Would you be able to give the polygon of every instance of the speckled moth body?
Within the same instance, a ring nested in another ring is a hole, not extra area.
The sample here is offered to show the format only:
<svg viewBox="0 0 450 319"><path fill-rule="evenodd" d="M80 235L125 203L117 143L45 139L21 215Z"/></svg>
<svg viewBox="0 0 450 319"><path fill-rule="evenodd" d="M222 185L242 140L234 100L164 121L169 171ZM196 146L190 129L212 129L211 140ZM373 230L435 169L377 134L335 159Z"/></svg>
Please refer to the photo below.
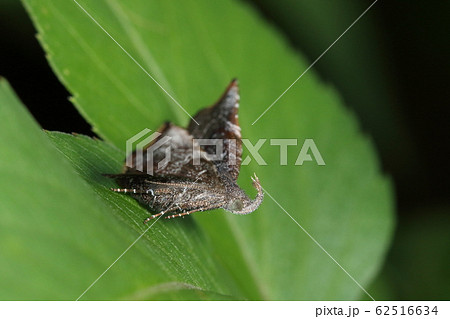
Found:
<svg viewBox="0 0 450 319"><path fill-rule="evenodd" d="M195 212L222 208L235 214L248 214L257 209L263 200L262 188L256 175L252 177L253 185L257 190L257 195L254 200L250 199L236 183L240 170L242 150L240 127L238 122L239 92L237 80L233 80L217 103L198 112L191 121L187 129L179 127L169 122L164 123L159 130L160 135L144 148L143 171L138 171L135 166L129 167L125 166L123 174L105 174L106 176L114 178L121 188L111 189L116 192L128 193L156 213L145 219L145 223L156 217L167 214L165 218L171 218L185 216ZM193 148L199 139L220 140L223 144L219 161L211 156L217 151L214 145L207 145L200 148L200 156L197 164L192 161ZM151 152L153 169L151 175L145 173L147 164L145 151L165 137L170 137L170 141ZM157 164L160 159L164 158L168 147L171 154L170 161L161 169ZM129 155L132 163L136 156L136 151Z"/></svg>

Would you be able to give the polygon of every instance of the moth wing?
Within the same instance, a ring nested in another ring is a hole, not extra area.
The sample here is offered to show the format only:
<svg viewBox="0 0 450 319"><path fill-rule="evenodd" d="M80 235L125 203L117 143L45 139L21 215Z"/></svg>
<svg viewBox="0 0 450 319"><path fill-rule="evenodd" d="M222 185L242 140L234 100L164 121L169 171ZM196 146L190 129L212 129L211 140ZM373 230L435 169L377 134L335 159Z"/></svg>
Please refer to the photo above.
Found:
<svg viewBox="0 0 450 319"><path fill-rule="evenodd" d="M124 174L145 175L147 180L151 180L165 182L169 180L174 182L179 181L202 183L210 183L218 180L218 171L215 165L210 160L208 155L204 150L200 150L198 163L194 163L193 154L193 138L188 131L167 121L158 131L159 135L140 151L136 150L127 157Z"/></svg>
<svg viewBox="0 0 450 319"><path fill-rule="evenodd" d="M167 179L161 178L153 177L146 174L125 173L123 174L104 174L102 175L114 179L118 184L121 188L132 189L136 189L138 193L142 193L149 189L155 190L157 189L164 188L163 184L167 182ZM151 186L151 181L158 182L152 185ZM150 176L152 180L149 179Z"/></svg>
<svg viewBox="0 0 450 319"><path fill-rule="evenodd" d="M236 79L231 82L222 96L217 103L210 107L202 110L195 115L194 120L191 120L188 129L189 133L196 139L218 139L223 140L223 150L220 161L214 161L220 173L224 174L229 173L234 180L237 180L240 169L242 153L242 149L241 130L238 122L239 94L238 83ZM206 145L202 147L209 154L215 154L216 149L216 145Z"/></svg>

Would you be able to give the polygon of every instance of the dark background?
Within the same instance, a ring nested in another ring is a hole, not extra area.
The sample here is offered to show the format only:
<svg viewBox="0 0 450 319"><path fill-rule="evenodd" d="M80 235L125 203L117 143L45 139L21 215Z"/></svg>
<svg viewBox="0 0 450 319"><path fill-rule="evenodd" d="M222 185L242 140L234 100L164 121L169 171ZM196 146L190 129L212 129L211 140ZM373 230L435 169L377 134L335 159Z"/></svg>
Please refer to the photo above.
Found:
<svg viewBox="0 0 450 319"><path fill-rule="evenodd" d="M383 171L393 178L397 200L397 227L393 242L384 267L370 290L376 299L450 299L450 205L448 193L450 188L449 137L450 65L448 61L450 50L450 2L442 1L394 1L380 0L330 50L314 67L323 80L336 87L341 93L346 103L358 116L363 130L372 137L381 159ZM68 100L69 94L53 73L35 36L36 32L20 1L0 0L0 75L6 78L24 103L44 129L93 135L89 126ZM268 21L286 35L288 41L312 62L370 5L371 1L290 1L248 0ZM319 4L312 14L311 3Z"/></svg>

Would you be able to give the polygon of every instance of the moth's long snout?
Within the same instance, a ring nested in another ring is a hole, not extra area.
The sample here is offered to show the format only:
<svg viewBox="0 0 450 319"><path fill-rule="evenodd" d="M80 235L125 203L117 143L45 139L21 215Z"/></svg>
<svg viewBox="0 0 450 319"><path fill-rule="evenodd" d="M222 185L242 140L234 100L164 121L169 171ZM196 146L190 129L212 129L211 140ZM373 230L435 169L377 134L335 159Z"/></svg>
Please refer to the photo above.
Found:
<svg viewBox="0 0 450 319"><path fill-rule="evenodd" d="M259 180L255 173L254 174L253 178L252 176L251 178L253 182L253 186L257 189L258 193L254 200L252 202L252 207L254 207L252 211L256 210L259 207L263 200L264 196L263 190Z"/></svg>
<svg viewBox="0 0 450 319"><path fill-rule="evenodd" d="M253 182L253 186L257 189L258 192L254 200L249 199L246 201L244 206L241 210L237 211L233 211L234 214L240 214L245 215L243 214L248 214L254 211L259 207L263 200L264 196L263 190L259 180L255 173L251 178Z"/></svg>

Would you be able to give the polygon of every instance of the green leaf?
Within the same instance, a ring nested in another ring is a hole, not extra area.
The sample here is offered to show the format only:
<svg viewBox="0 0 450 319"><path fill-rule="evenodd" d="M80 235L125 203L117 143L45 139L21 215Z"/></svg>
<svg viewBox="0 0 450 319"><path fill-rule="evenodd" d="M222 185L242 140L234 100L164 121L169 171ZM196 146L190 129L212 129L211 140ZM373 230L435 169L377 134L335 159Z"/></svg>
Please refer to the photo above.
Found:
<svg viewBox="0 0 450 319"><path fill-rule="evenodd" d="M289 48L281 35L271 28L246 5L235 1L143 1L87 0L78 2L191 114L216 100L232 77L236 76L240 79L241 95L240 118L243 136L255 144L259 138L286 138L299 139L299 145L289 147L287 166L280 165L280 149L267 141L260 152L269 165L257 167L255 160L241 169L240 184L252 194L249 177L255 170L264 187L360 284L366 287L379 269L390 240L393 224L393 201L390 183L382 175L372 145L360 132L355 119L345 108L335 91L320 82L312 69L278 101L254 126L250 124L309 66L304 59ZM74 103L100 136L120 149L125 149L125 141L144 128L156 129L165 119L186 126L189 118L73 1L25 0L27 7L39 31L39 37L55 71L74 96ZM236 288L219 291L200 285L205 290L251 299L358 299L362 290L267 196L257 212L247 216L236 216L223 212L197 213L190 219L175 221L174 226L161 222L165 227L182 227L190 237L204 233L223 269L216 269L217 277L227 276ZM318 166L314 161L298 166L293 165L305 138L313 138L327 166ZM102 291L108 294L108 277L94 286L99 297ZM174 248L183 242L167 238ZM127 276L131 269L122 268L122 276ZM65 154L73 159L79 150ZM133 216L122 216L126 225ZM100 172L115 172L105 167ZM130 211L137 207L130 201ZM151 271L146 276L155 276ZM96 182L87 177L89 183Z"/></svg>
<svg viewBox="0 0 450 319"><path fill-rule="evenodd" d="M398 97L393 89L397 84L392 81L396 78L388 64L389 59L386 50L386 39L382 37L377 25L383 21L378 13L382 10L382 3L340 0L328 1L293 0L250 0L256 3L264 12L268 12L270 19L285 32L294 46L302 50L312 62L325 50L372 4L371 8L346 32L314 66L322 77L335 85L349 106L359 116L363 127L370 131L374 139L385 164L391 171L404 172L411 169L412 161L406 165L397 159L403 158L415 158L414 151L411 147L414 138L405 126L406 120L398 110Z"/></svg>
<svg viewBox="0 0 450 319"><path fill-rule="evenodd" d="M2 256L0 260L0 299L49 299L74 300L148 228L141 223L148 213L128 197L114 194L106 187L112 183L99 173L114 170L121 166L122 153L112 146L80 136L73 136L60 133L47 133L50 138L60 151L56 149L27 113L16 98L6 82L2 80L0 84L0 117L8 120L0 128L0 172L2 177L0 185L0 237ZM227 274L216 261L215 254L197 226L191 220L181 220L174 223L159 223L149 229L136 245L108 271L105 275L86 295L91 299L130 299L162 298L175 299L240 299L239 291L233 288L233 281L227 281ZM232 297L226 295L234 292L238 294Z"/></svg>

